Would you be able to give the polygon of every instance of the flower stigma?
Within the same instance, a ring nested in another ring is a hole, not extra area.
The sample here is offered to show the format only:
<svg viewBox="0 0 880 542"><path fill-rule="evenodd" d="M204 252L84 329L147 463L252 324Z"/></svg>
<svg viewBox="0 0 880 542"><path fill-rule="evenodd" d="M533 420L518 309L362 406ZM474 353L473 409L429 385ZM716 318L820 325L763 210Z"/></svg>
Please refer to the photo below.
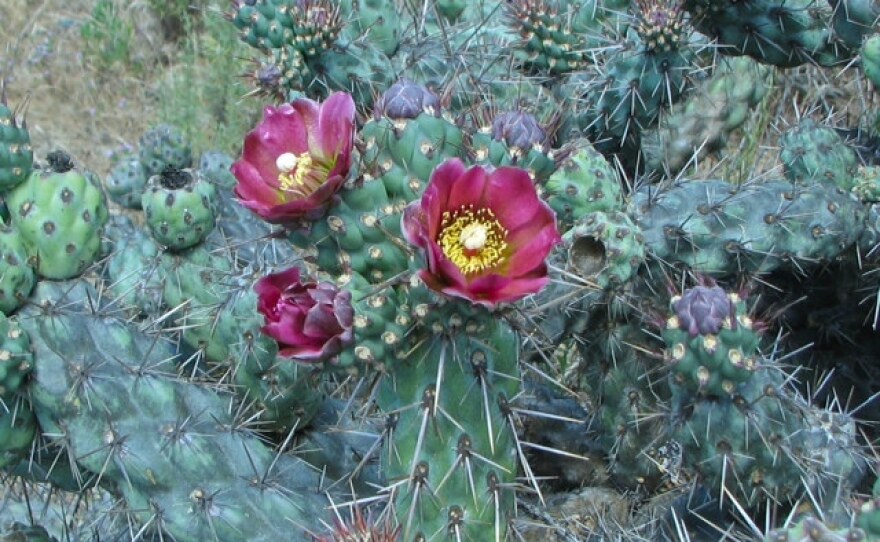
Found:
<svg viewBox="0 0 880 542"><path fill-rule="evenodd" d="M280 172L278 177L280 189L287 192L292 192L304 195L308 195L316 189L316 186L306 187L306 175L312 167L313 163L311 156L306 152L298 156L290 152L279 155L276 161L276 166Z"/></svg>
<svg viewBox="0 0 880 542"><path fill-rule="evenodd" d="M443 214L438 242L445 256L465 274L474 274L496 266L503 262L508 244L506 240L508 232L498 221L491 209L483 208L474 210L472 205L460 207L457 211L445 211Z"/></svg>

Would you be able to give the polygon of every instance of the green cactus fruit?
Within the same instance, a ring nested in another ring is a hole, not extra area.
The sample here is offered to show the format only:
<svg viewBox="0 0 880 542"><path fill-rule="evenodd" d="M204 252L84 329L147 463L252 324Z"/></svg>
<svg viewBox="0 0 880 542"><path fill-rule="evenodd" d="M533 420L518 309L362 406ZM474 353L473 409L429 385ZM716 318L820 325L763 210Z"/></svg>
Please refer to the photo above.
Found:
<svg viewBox="0 0 880 542"><path fill-rule="evenodd" d="M172 125L161 124L152 128L143 134L139 142L139 159L143 168L145 176L148 180L155 175L159 174L167 168L183 169L192 167L193 160L191 147L180 130Z"/></svg>
<svg viewBox="0 0 880 542"><path fill-rule="evenodd" d="M874 34L867 38L861 45L860 55L861 61L861 66L864 74L877 90L880 91L880 34Z"/></svg>
<svg viewBox="0 0 880 542"><path fill-rule="evenodd" d="M16 229L0 223L0 312L9 315L24 303L29 295L36 281L35 273L25 246Z"/></svg>
<svg viewBox="0 0 880 542"><path fill-rule="evenodd" d="M45 528L39 525L26 525L18 522L14 522L0 534L0 542L58 542L57 539L49 535Z"/></svg>
<svg viewBox="0 0 880 542"><path fill-rule="evenodd" d="M179 170L168 168L161 173L150 178L143 194L141 203L144 210L147 224L154 238L169 250L178 251L186 249L201 243L211 232L216 224L215 207L216 190L213 184L202 176L198 170L185 169Z"/></svg>
<svg viewBox="0 0 880 542"><path fill-rule="evenodd" d="M690 32L689 22L681 16L682 8L681 3L677 0L652 0L639 3L635 19L635 32L639 35L647 50L666 53L677 50Z"/></svg>
<svg viewBox="0 0 880 542"><path fill-rule="evenodd" d="M129 152L120 156L113 166L105 181L105 188L110 199L123 207L130 209L141 209L141 197L148 179L137 153Z"/></svg>
<svg viewBox="0 0 880 542"><path fill-rule="evenodd" d="M645 240L639 229L628 216L621 212L603 212L599 211L588 214L576 221L574 225L563 237L563 243L568 255L568 268L582 279L596 283L602 289L617 288L629 282L636 274L646 258Z"/></svg>
<svg viewBox="0 0 880 542"><path fill-rule="evenodd" d="M728 136L748 119L755 108L769 92L773 73L771 68L748 57L722 57L711 77L701 82L687 98L662 117L657 128L643 133L642 148L645 158L645 170L674 176L688 165L705 156L722 148Z"/></svg>
<svg viewBox="0 0 880 542"><path fill-rule="evenodd" d="M11 397L22 389L26 379L33 369L33 359L31 348L30 338L24 330L18 325L17 321L0 314L0 401Z"/></svg>
<svg viewBox="0 0 880 542"><path fill-rule="evenodd" d="M718 397L729 397L738 391L741 384L748 381L759 367L760 360L757 356L759 336L742 300L734 294L729 294L719 287L698 286L685 290L681 296L674 296L671 302L672 315L668 318L662 336L666 344L665 357L677 384L692 393Z"/></svg>
<svg viewBox="0 0 880 542"><path fill-rule="evenodd" d="M231 190L238 183L235 177L231 172L231 167L235 160L225 152L217 150L211 150L203 153L200 158L198 169L205 178L221 190Z"/></svg>
<svg viewBox="0 0 880 542"><path fill-rule="evenodd" d="M3 96L0 100L0 193L6 192L25 181L31 174L33 167L33 152L30 140L30 136L25 122L18 120L16 112L7 106L4 89Z"/></svg>
<svg viewBox="0 0 880 542"><path fill-rule="evenodd" d="M631 213L644 234L651 255L659 261L684 264L696 272L718 276L744 272L769 271L787 266L795 266L799 270L814 263L833 259L857 242L866 229L866 211L864 205L853 196L826 182L799 187L787 181L770 181L739 186L717 180L681 182L665 190L658 190L653 186L635 192Z"/></svg>
<svg viewBox="0 0 880 542"><path fill-rule="evenodd" d="M69 156L62 154L50 154L50 169L33 173L28 180L11 191L8 196L7 202L10 208L12 225L18 232L26 249L34 258L35 270L39 276L50 279L65 279L79 275L99 257L101 249L101 236L108 219L107 203L99 182L92 174L73 169Z"/></svg>
<svg viewBox="0 0 880 542"><path fill-rule="evenodd" d="M832 128L821 125L810 119L805 119L792 129L785 132L780 139L780 158L783 164L786 177L794 183L809 183L822 182L834 185L845 191L850 191L854 188L859 164L855 151L847 145L841 136Z"/></svg>
<svg viewBox="0 0 880 542"><path fill-rule="evenodd" d="M294 38L291 27L293 23L290 11L296 7L290 2L277 2L270 0L241 0L233 2L232 11L227 14L227 18L231 21L240 32L240 39L249 45L258 49L265 50L282 47Z"/></svg>
<svg viewBox="0 0 880 542"><path fill-rule="evenodd" d="M498 167L510 165L520 167L529 171L531 176L538 181L545 181L556 167L550 148L549 135L532 114L521 111L507 111L495 115L491 122L474 134L471 139L472 152L477 163L487 162L492 165Z"/></svg>
<svg viewBox="0 0 880 542"><path fill-rule="evenodd" d="M544 186L544 198L557 214L558 226L562 232L570 228L575 221L593 212L611 212L623 210L623 189L619 175L611 164L587 142L581 140L579 149L564 160L550 177Z"/></svg>
<svg viewBox="0 0 880 542"><path fill-rule="evenodd" d="M281 101L286 99L290 91L305 88L313 75L302 54L297 50L288 46L277 49L272 49L261 59L252 61L252 69L244 75L254 88L253 93L260 96L265 96Z"/></svg>

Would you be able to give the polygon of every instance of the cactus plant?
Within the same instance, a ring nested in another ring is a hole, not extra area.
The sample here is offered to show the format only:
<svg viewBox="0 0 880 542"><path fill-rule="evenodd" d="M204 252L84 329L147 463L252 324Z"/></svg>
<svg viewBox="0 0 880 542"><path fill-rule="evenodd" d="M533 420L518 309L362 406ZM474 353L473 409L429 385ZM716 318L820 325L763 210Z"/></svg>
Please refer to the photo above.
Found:
<svg viewBox="0 0 880 542"><path fill-rule="evenodd" d="M869 137L849 146L833 116L870 123L877 103L861 82L872 77L877 0L512 0L402 2L387 0L233 0L220 21L254 53L244 81L257 87L234 105L238 113L258 115L239 152L196 152L175 127L157 124L115 162L105 183L60 152L29 173L29 137L57 127L40 121L28 134L20 110L0 109L0 421L0 539L119 540L489 540L530 539L524 523L540 523L564 539L876 538L877 496L864 494L871 482L878 371L870 361L877 348L878 188ZM717 154L761 102L746 144L764 153ZM783 133L768 145L766 120ZM722 178L732 161L742 179ZM797 515L808 500L817 519ZM833 364L834 371L817 385L812 380Z"/></svg>

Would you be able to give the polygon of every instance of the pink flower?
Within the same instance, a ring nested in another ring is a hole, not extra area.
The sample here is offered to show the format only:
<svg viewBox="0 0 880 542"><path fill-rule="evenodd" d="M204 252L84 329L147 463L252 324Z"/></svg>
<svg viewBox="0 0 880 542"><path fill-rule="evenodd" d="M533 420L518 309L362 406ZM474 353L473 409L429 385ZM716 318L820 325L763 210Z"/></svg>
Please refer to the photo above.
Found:
<svg viewBox="0 0 880 542"><path fill-rule="evenodd" d="M420 278L431 288L447 295L464 298L491 309L500 303L515 301L540 290L548 281L545 259L551 250L561 239L556 227L554 212L538 196L531 178L524 169L503 166L490 172L478 165L467 170L460 160L452 158L435 169L420 201L414 202L406 208L402 221L403 233L410 243L423 249L426 256L426 267L419 271Z"/></svg>
<svg viewBox="0 0 880 542"><path fill-rule="evenodd" d="M338 290L332 283L300 282L300 269L294 267L283 272L265 276L258 281L254 288L259 297L258 310L263 314L265 322L262 332L278 342L280 355L300 361L317 362L326 360L336 355L353 342L353 323L354 313L351 303L351 292Z"/></svg>
<svg viewBox="0 0 880 542"><path fill-rule="evenodd" d="M308 99L301 99L277 107L265 107L263 121L245 137L242 156L230 169L238 181L234 191L241 203L267 221L276 224L289 224L304 219L313 220L323 215L344 183L350 169L355 126L355 107L351 95L336 92L321 104Z"/></svg>

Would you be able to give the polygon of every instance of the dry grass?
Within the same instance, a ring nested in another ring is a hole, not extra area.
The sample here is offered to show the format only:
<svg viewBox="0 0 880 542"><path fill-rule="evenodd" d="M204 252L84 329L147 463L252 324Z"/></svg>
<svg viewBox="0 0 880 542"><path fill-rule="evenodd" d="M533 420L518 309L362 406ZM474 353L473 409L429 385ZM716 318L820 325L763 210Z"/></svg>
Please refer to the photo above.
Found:
<svg viewBox="0 0 880 542"><path fill-rule="evenodd" d="M26 116L38 161L50 150L60 149L68 152L81 164L103 176L109 171L114 150L136 145L143 132L159 122L176 123L186 132L201 130L199 143L208 146L215 142L229 152L237 152L229 143L242 135L261 108L255 100L242 103L238 99L248 90L237 81L238 66L246 64L235 52L236 40L219 40L205 31L205 25L175 41L164 38L162 24L147 0L124 1L112 0L120 19L131 25L129 55L109 63L82 37L82 27L92 21L97 0L4 0L0 5L0 51L0 78L6 81L10 107L26 105ZM220 8L208 6L199 13L200 20L220 21ZM222 62L220 70L213 70L214 62ZM220 53L227 55L222 58L211 56Z"/></svg>
<svg viewBox="0 0 880 542"><path fill-rule="evenodd" d="M37 157L41 158L50 150L62 148L87 167L101 173L108 171L111 150L119 145L135 143L154 118L157 102L145 81L122 70L109 74L98 73L83 53L83 41L79 29L90 17L96 0L5 0L0 6L0 18L4 23L0 31L0 45L3 49L2 77L6 80L10 107L27 103L27 120ZM148 70L158 70L162 46L157 47L154 29L155 19L146 5L134 1L128 9L139 11L134 19L142 22L135 34L137 48L144 56L143 61Z"/></svg>

